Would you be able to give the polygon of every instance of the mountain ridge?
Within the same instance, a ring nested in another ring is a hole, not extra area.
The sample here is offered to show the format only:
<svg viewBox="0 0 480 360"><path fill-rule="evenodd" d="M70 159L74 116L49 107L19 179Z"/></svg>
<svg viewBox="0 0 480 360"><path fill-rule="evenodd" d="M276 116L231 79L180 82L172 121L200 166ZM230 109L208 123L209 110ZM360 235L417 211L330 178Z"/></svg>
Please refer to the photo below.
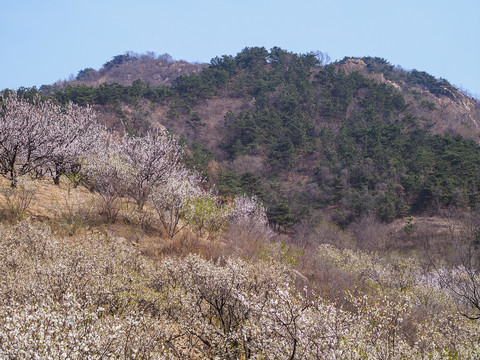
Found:
<svg viewBox="0 0 480 360"><path fill-rule="evenodd" d="M416 116L432 123L434 133L443 133L448 132L452 135L458 133L464 137L472 138L472 128L476 135L480 130L480 113L478 100L453 87L444 79L437 80L432 76L422 71L413 70L409 71L403 69L399 66L391 66L386 59L375 57L345 57L344 59L333 63L337 69L342 70L347 74L357 72L380 83L388 84L403 92L412 92L407 100ZM127 52L124 54L115 56L98 70L87 68L79 71L75 79L60 81L50 85L41 86L41 91L48 94L63 90L68 87L75 87L83 85L96 87L106 84L119 84L125 86L131 86L136 79L153 87L164 86L172 86L179 76L193 74L197 74L210 65L201 63L191 63L182 60L178 61L173 59L169 54L156 55L152 52L141 54ZM383 67L388 69L388 73L396 72L418 73L429 78L428 81L433 82L446 83L436 87L437 92L441 90L442 94L435 94L423 83L412 84L402 80L386 78ZM424 98L420 104L415 101L416 91ZM452 120L453 116L455 123L442 124L442 119ZM458 128L459 124L466 128ZM425 112L425 107L431 112Z"/></svg>

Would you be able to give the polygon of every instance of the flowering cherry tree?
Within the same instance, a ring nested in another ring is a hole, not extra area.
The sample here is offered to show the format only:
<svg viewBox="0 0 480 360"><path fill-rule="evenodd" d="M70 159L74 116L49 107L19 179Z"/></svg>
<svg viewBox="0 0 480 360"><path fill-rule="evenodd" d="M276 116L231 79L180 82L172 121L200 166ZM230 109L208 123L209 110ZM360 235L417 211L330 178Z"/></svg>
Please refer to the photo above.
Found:
<svg viewBox="0 0 480 360"><path fill-rule="evenodd" d="M38 99L32 104L18 97L14 91L2 95L2 106L0 110L0 174L10 180L14 186L17 176L39 171L48 163L60 137L58 130L58 119L62 116L61 109L49 101L41 102Z"/></svg>
<svg viewBox="0 0 480 360"><path fill-rule="evenodd" d="M71 176L76 174L80 171L81 163L81 158L91 151L97 141L99 141L99 135L106 131L96 122L96 115L91 107L83 107L70 103L63 111L61 120L55 125L58 132L57 142L48 162L48 171L51 173L55 183L58 184L61 175Z"/></svg>
<svg viewBox="0 0 480 360"><path fill-rule="evenodd" d="M100 130L97 124L94 111L90 108L83 108L73 104L69 104L63 108L48 100L43 102L36 98L31 104L20 97L14 92L4 92L0 99L2 106L0 110L0 174L15 183L17 177L27 174L43 175L47 172L51 173L57 184L61 174L70 172L78 166L80 156L90 148Z"/></svg>
<svg viewBox="0 0 480 360"><path fill-rule="evenodd" d="M196 173L181 167L179 167L172 172L165 184L155 186L149 195L149 200L155 209L159 219L168 236L172 238L189 223L185 222L179 227L180 219L184 216L190 201L202 195L203 191L200 186L202 181Z"/></svg>
<svg viewBox="0 0 480 360"><path fill-rule="evenodd" d="M127 186L126 190L128 195L136 201L140 209L141 209L147 200L150 192L154 186L159 186L166 183L179 164L181 156L181 150L172 138L167 132L155 129L150 131L144 137L134 137L124 136L119 143L119 150L122 155L126 165L129 169L129 174L126 180Z"/></svg>

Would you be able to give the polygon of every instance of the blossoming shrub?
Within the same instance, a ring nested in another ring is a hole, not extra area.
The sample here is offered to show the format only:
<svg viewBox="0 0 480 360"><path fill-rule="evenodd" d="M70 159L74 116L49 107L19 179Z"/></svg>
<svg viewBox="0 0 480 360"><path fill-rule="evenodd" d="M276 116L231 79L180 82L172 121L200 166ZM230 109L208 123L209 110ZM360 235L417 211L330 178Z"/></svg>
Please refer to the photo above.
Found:
<svg viewBox="0 0 480 360"><path fill-rule="evenodd" d="M0 272L2 276L0 283L0 358L49 358L67 359L130 358L149 358L154 354L161 355L163 342L158 340L162 333L160 319L150 315L145 308L155 301L147 285L147 276L145 272L148 266L137 251L104 235L92 233L83 237L66 240L54 238L47 227L33 225L25 221L12 228L0 227Z"/></svg>
<svg viewBox="0 0 480 360"><path fill-rule="evenodd" d="M319 247L317 256L330 260L330 265L360 273L366 278L366 289L350 289L344 303L322 297L307 288L299 291L294 284L298 274L288 265L268 259L253 262L231 257L221 258L216 262L206 260L195 254L183 258L167 257L155 262L142 256L135 248L106 234L91 232L63 239L53 235L48 227L24 220L13 226L0 224L0 358L38 358L81 359L119 358L186 359L197 358L244 359L472 359L480 358L480 333L477 322L462 316L457 312L455 300L435 277L437 273L422 269L421 262L400 257L386 260L375 254L336 248L330 244Z"/></svg>
<svg viewBox="0 0 480 360"><path fill-rule="evenodd" d="M229 223L230 228L234 227L238 229L252 241L271 238L273 236L273 232L270 227L266 213L266 209L255 196L251 197L244 195L233 198L233 208L230 216Z"/></svg>
<svg viewBox="0 0 480 360"><path fill-rule="evenodd" d="M273 263L258 263L254 264L239 260L229 259L217 264L203 260L197 256L190 256L183 260L169 258L164 261L152 285L168 305L164 310L168 319L175 324L176 341L169 344L175 352L185 357L193 356L192 349L201 358L325 359L345 358L364 359L471 358L479 355L478 334L476 324L445 308L442 315L438 314L434 317L435 321L411 318L418 301L409 290L395 293L358 294L350 295L350 309L339 308L335 303L311 294L307 291L299 292L293 287L294 274L286 267ZM410 334L403 328L408 325L415 334ZM440 317L451 320L437 321Z"/></svg>

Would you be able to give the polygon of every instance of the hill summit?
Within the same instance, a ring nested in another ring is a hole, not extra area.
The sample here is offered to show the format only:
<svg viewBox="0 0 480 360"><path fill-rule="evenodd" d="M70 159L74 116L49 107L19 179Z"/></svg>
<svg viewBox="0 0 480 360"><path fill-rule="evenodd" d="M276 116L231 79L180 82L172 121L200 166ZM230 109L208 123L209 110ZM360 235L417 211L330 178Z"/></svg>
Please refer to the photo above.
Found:
<svg viewBox="0 0 480 360"><path fill-rule="evenodd" d="M61 90L43 89L60 103L74 102L82 105L91 104L98 110L100 119L111 128L134 135L142 134L152 127L168 128L189 150L186 162L202 172L226 196L246 193L260 197L268 205L270 221L286 229L301 220L328 215L344 226L368 214L374 214L384 221L416 213L435 213L448 206L475 207L479 200L479 156L480 106L477 100L464 94L444 79L438 79L420 70L407 71L379 57L347 58L330 64L323 53L296 54L279 48L248 47L235 56L225 55L213 58L208 65L174 62L167 55L155 56L125 54L116 56L98 71L81 71L77 80L65 84ZM173 70L178 76L164 74Z"/></svg>

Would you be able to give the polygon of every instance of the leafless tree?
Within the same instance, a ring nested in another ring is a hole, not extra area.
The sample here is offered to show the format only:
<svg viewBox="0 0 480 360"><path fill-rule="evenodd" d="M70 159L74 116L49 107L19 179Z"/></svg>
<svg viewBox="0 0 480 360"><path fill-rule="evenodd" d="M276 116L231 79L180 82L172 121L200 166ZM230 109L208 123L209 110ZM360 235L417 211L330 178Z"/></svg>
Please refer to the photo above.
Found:
<svg viewBox="0 0 480 360"><path fill-rule="evenodd" d="M331 59L328 53L317 50L314 53L321 66L328 65L326 64L330 63Z"/></svg>

